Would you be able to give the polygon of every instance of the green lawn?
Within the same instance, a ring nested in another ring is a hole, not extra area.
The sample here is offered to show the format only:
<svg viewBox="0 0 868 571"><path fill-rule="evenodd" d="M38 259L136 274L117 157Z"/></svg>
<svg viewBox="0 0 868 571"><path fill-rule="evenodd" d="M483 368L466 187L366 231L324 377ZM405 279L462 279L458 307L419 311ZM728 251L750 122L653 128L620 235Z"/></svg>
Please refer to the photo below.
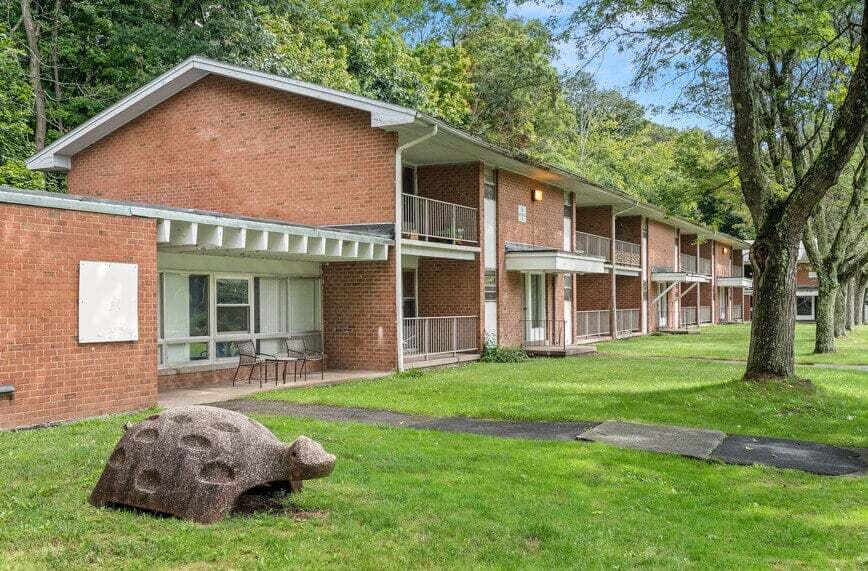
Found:
<svg viewBox="0 0 868 571"><path fill-rule="evenodd" d="M590 444L521 441L424 431L260 417L284 442L304 433L319 440L339 458L333 476L311 483L291 503L303 512L295 517L279 514L236 517L209 527L136 513L91 508L85 501L128 417L117 417L34 431L0 434L0 480L5 484L0 503L0 569L176 569L257 569L342 568L367 569L444 568L603 568L634 567L669 568L861 568L867 563L868 479L818 477L793 471L727 466Z"/></svg>
<svg viewBox="0 0 868 571"><path fill-rule="evenodd" d="M740 381L742 365L683 359L650 359L605 355L567 359L537 359L518 364L479 364L426 372L420 376L398 375L330 387L273 391L259 394L254 398L386 409L419 414L529 420L599 420L614 419L711 428L733 433L779 436L858 446L868 446L868 372L801 367L799 374L810 377L818 387L817 394L809 395L791 390L765 387Z"/></svg>
<svg viewBox="0 0 868 571"><path fill-rule="evenodd" d="M702 327L698 335L651 335L622 340L598 343L598 350L602 352L638 356L657 356L745 360L748 352L750 336L750 324L733 324ZM837 340L837 354L814 354L815 325L811 324L796 324L795 350L797 364L815 364L868 365L868 326L861 326L849 333L847 338Z"/></svg>

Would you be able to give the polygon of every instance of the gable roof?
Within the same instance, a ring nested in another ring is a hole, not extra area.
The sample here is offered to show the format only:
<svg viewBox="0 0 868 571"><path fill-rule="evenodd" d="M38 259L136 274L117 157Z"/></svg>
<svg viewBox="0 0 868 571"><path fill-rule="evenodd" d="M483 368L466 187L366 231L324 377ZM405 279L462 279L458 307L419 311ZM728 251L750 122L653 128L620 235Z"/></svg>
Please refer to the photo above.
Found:
<svg viewBox="0 0 868 571"><path fill-rule="evenodd" d="M371 127L395 126L414 122L418 113L411 109L297 80L287 78L197 56L193 56L75 128L28 159L25 165L32 170L66 171L70 168L72 156L208 75L218 75L298 95L304 96L371 113Z"/></svg>
<svg viewBox="0 0 868 571"><path fill-rule="evenodd" d="M30 170L67 171L71 166L71 157L208 75L222 76L371 113L371 127L403 132L411 137L435 125L440 131L430 143L442 140L441 148L448 148L462 156L462 161L470 158L544 182L576 194L578 205L611 205L619 212L647 216L704 238L718 240L736 247L747 248L749 244L738 238L703 226L684 218L672 215L621 190L601 185L566 169L535 160L521 153L505 148L430 116L409 108L309 83L197 56L193 56L75 128L28 159L25 164ZM579 204L580 195L586 201ZM414 149L422 152L421 145Z"/></svg>

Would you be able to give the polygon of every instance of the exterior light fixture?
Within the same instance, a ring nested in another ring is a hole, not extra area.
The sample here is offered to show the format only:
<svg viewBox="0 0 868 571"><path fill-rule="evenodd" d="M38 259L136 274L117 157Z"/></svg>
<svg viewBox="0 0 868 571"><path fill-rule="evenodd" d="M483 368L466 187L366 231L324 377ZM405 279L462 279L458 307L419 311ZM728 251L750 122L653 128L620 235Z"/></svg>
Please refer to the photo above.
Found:
<svg viewBox="0 0 868 571"><path fill-rule="evenodd" d="M538 202L543 200L543 190L539 189L534 189L533 192L533 200L534 202Z"/></svg>
<svg viewBox="0 0 868 571"><path fill-rule="evenodd" d="M723 248L723 253L726 254L728 253L728 248L726 247Z"/></svg>

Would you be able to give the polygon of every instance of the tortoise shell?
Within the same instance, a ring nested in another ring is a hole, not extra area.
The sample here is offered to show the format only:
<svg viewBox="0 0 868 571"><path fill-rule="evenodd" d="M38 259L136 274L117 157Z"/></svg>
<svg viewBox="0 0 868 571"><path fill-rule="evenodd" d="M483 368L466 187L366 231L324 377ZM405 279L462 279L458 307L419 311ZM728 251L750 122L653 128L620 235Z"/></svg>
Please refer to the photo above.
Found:
<svg viewBox="0 0 868 571"><path fill-rule="evenodd" d="M327 476L333 469L335 458L314 441L302 435L290 445L280 441L265 426L240 413L209 406L191 406L170 409L152 416L128 429L110 456L103 472L89 499L93 506L120 505L168 514L203 523L218 521L230 513L241 495L252 488L268 484L284 485L298 491L302 480Z"/></svg>

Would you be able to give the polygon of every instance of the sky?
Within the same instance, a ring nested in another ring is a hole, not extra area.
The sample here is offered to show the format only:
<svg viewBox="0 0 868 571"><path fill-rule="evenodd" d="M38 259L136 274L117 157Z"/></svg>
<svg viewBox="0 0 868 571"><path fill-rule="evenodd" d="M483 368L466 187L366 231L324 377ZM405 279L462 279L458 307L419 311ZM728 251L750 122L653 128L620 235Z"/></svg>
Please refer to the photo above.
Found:
<svg viewBox="0 0 868 571"><path fill-rule="evenodd" d="M665 110L678 98L683 81L676 80L668 82L663 80L653 87L633 91L628 88L633 76L633 54L629 52L619 52L613 45L597 60L583 70L594 76L600 87L608 89L617 89L646 107L648 118L660 124L680 128L697 127L716 132L721 131L719 126L698 115L690 114L672 114ZM545 6L532 1L517 5L511 2L508 8L508 15L520 17L525 19L536 18L546 21L549 17L565 17L570 14L572 1L564 0L562 6ZM580 64L574 46L566 43L561 45L559 60L553 62L560 71L576 70ZM660 106L662 110L651 110L649 106Z"/></svg>

